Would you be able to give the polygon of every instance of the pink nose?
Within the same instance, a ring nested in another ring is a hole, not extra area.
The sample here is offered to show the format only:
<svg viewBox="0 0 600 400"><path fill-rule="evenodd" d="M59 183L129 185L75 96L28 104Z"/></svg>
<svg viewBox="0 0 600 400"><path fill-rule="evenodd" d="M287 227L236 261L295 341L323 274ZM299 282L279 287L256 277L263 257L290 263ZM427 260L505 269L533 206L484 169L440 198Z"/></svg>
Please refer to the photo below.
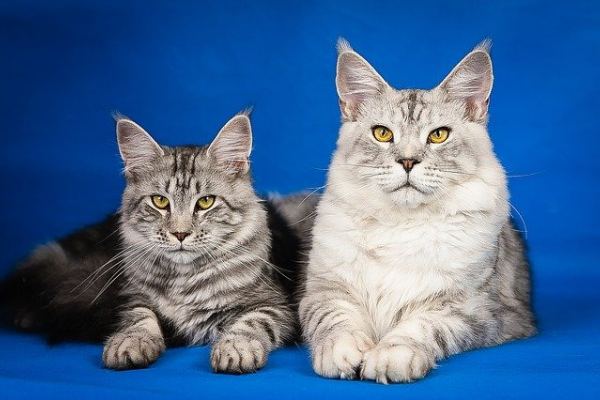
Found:
<svg viewBox="0 0 600 400"><path fill-rule="evenodd" d="M175 236L180 242L183 242L185 238L189 236L192 233L190 232L171 232L171 234Z"/></svg>
<svg viewBox="0 0 600 400"><path fill-rule="evenodd" d="M399 159L398 162L402 164L406 172L410 172L413 169L414 165L418 164L421 161L414 159Z"/></svg>

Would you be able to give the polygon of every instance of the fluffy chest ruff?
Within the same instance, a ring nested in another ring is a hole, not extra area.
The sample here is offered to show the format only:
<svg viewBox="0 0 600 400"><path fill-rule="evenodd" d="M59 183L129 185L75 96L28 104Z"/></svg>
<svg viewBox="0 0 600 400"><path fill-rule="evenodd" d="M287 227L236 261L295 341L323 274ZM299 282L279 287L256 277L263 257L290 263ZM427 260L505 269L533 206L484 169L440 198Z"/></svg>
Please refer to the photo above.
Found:
<svg viewBox="0 0 600 400"><path fill-rule="evenodd" d="M378 219L372 216L361 216L351 215L338 208L335 202L324 203L314 231L314 247L311 254L311 273L343 283L365 307L370 320L377 334L382 335L393 325L398 312L407 307L413 307L432 298L441 298L450 293L474 293L493 272L493 261L497 254L497 241L501 225L486 213L444 215L438 214L419 214L398 219Z"/></svg>

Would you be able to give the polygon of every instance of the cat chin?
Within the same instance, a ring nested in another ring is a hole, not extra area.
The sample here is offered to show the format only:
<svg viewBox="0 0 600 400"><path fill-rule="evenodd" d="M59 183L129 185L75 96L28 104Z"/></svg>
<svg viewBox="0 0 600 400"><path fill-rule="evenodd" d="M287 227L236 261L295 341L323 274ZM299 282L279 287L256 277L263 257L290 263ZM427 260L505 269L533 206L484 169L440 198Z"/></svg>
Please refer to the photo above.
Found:
<svg viewBox="0 0 600 400"><path fill-rule="evenodd" d="M413 209L421 206L426 205L431 202L434 198L433 196L422 192L412 187L406 187L397 190L389 194L391 198L393 203L402 208L406 208Z"/></svg>
<svg viewBox="0 0 600 400"><path fill-rule="evenodd" d="M180 264L192 264L199 256L197 253L189 251L173 251L171 252L165 252L164 257L175 263Z"/></svg>

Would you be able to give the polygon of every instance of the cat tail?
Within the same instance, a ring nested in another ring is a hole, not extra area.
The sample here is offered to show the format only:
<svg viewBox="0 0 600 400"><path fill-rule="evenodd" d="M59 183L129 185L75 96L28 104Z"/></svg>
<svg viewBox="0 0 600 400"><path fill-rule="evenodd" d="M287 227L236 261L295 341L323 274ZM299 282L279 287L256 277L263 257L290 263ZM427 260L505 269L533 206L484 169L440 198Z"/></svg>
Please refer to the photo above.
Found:
<svg viewBox="0 0 600 400"><path fill-rule="evenodd" d="M305 276L312 239L312 229L317 212L317 206L321 196L313 192L302 192L287 196L273 195L268 196L267 206L269 213L269 226L272 236L272 262L281 267L286 276L281 279L282 285L286 288L292 308L296 311L305 286Z"/></svg>
<svg viewBox="0 0 600 400"><path fill-rule="evenodd" d="M118 304L118 293L113 289L94 302L91 293L98 290L98 285L107 283L105 278L92 283L90 279L86 280L90 275L83 269L73 268L65 252L59 243L53 242L37 249L6 278L0 284L0 308L3 321L21 330L45 333L49 342L58 342L66 340L101 341L114 329L113 325L116 319L116 308L113 304ZM86 288L87 283L91 286Z"/></svg>
<svg viewBox="0 0 600 400"><path fill-rule="evenodd" d="M320 199L320 194L313 192L301 192L287 196L269 195L269 201L277 212L289 227L297 236L303 239L305 250L310 244L310 237L315 218L317 213L316 208Z"/></svg>

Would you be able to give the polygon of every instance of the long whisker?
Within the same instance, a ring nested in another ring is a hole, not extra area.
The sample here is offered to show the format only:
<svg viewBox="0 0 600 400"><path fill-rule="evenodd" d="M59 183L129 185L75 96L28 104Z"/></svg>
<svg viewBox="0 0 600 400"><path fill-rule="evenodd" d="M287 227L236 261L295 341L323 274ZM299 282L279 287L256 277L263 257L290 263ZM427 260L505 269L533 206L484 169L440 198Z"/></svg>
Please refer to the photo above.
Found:
<svg viewBox="0 0 600 400"><path fill-rule="evenodd" d="M508 178L521 178L535 176L540 174L543 172L539 171L541 172L537 172L526 174L521 174L511 175L507 175Z"/></svg>
<svg viewBox="0 0 600 400"><path fill-rule="evenodd" d="M123 249L101 266L93 271L90 275L72 289L71 292L73 292L84 285L86 286L82 289L82 293L89 289L95 282L107 273L125 262L126 262L126 256L130 257L138 252L143 250L147 246L143 244L139 247L133 247L137 245L133 245L125 249ZM116 262L115 264L111 265L112 262Z"/></svg>
<svg viewBox="0 0 600 400"><path fill-rule="evenodd" d="M155 254L155 255L151 262L147 265L146 266L146 275L142 284L142 288L146 288L147 282L150 277L152 271L152 267L155 265L158 258L164 254L164 250L161 250L157 245L154 250ZM133 276L131 277L129 282L131 283Z"/></svg>
<svg viewBox="0 0 600 400"><path fill-rule="evenodd" d="M114 273L111 277L94 298L91 302L92 304L95 303L98 298L121 276L126 272L127 268L134 264L140 260L145 258L149 254L156 245L152 244L151 245L138 253L134 258L130 259Z"/></svg>
<svg viewBox="0 0 600 400"><path fill-rule="evenodd" d="M379 165L361 164L341 163L340 164L336 164L336 165L358 167L373 168L384 169L388 169L392 167L388 165Z"/></svg>
<svg viewBox="0 0 600 400"><path fill-rule="evenodd" d="M525 239L529 238L528 237L528 230L527 225L522 215L516 207L509 201L508 202L508 203L515 211L518 215L523 225L524 233L523 231Z"/></svg>
<svg viewBox="0 0 600 400"><path fill-rule="evenodd" d="M115 234L120 231L120 228L118 226L117 228L104 238L97 243L98 244L100 244L104 242Z"/></svg>
<svg viewBox="0 0 600 400"><path fill-rule="evenodd" d="M271 268L276 272L280 274L285 278L291 281L291 278L284 274L281 270L282 268L279 267L266 260L254 253L249 251L245 247L238 245L233 249L229 250L225 250L227 254L236 255L249 255L258 259ZM221 246L227 242L225 241L219 241L215 239L211 240L209 239L210 243L217 246ZM240 254L233 251L241 251ZM260 277L259 273L256 277ZM222 251L225 249L219 249ZM242 264L247 264L246 262Z"/></svg>

